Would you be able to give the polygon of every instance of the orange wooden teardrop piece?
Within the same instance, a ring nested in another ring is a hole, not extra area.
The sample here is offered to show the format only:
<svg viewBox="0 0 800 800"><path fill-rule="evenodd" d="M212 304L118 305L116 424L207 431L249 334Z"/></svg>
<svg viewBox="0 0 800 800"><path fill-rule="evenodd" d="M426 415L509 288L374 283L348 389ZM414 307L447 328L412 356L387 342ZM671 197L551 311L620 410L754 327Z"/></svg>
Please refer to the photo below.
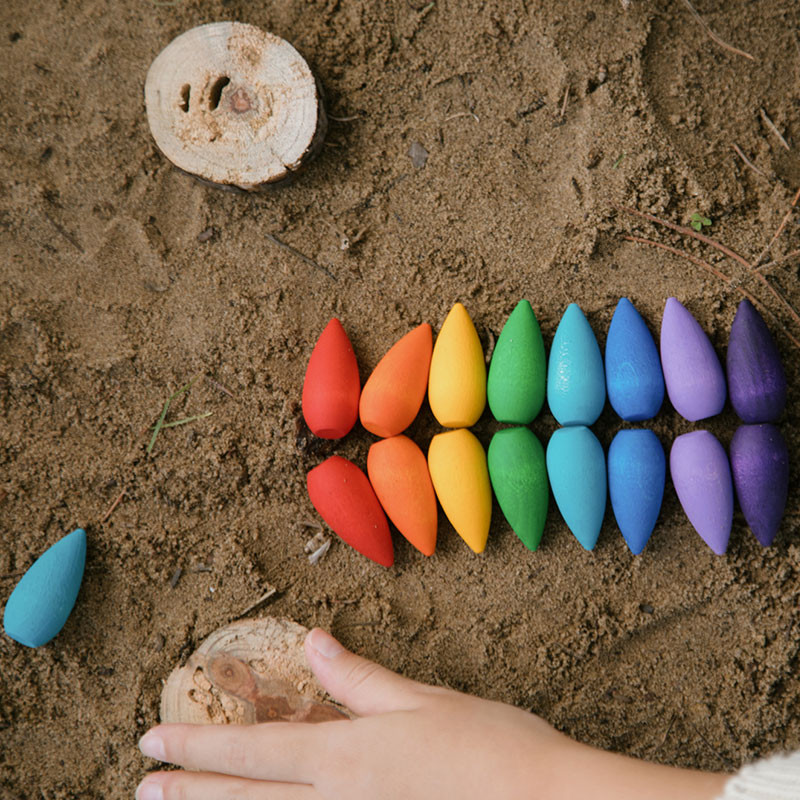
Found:
<svg viewBox="0 0 800 800"><path fill-rule="evenodd" d="M332 530L353 548L372 560L386 567L392 566L394 559L393 547L387 519L367 477L355 464L335 454L307 474L307 487L311 502Z"/></svg>
<svg viewBox="0 0 800 800"><path fill-rule="evenodd" d="M360 385L358 366L352 346L339 320L333 317L321 334L312 352L306 371L302 395L302 407L303 415L311 431L320 438L335 439L343 437L352 429L358 416Z"/></svg>
<svg viewBox="0 0 800 800"><path fill-rule="evenodd" d="M423 323L397 341L376 366L363 388L360 400L359 412L362 425L377 436L392 437L402 432L411 424L419 411L425 396L432 350L432 330L429 324Z"/></svg>
<svg viewBox="0 0 800 800"><path fill-rule="evenodd" d="M367 461L368 476L377 496L388 516L405 538L424 555L431 556L435 549L438 523L437 505L425 455L415 443L406 436L399 435L374 443L370 448Z"/></svg>

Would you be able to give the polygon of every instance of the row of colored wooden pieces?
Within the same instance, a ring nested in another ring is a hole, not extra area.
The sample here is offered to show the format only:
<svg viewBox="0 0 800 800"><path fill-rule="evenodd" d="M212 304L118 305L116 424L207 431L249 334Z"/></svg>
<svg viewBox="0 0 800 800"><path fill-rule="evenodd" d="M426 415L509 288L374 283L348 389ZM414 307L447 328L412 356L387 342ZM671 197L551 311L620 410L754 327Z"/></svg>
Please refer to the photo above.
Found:
<svg viewBox="0 0 800 800"><path fill-rule="evenodd" d="M625 419L643 419L656 414L663 400L664 385L658 352L646 325L631 303L623 297L614 313L606 347L606 376L594 333L577 305L567 308L554 338L547 389L555 417L578 430L556 432L548 446L546 472L542 447L530 430L517 428L499 432L490 444L488 470L481 445L467 430L435 437L429 453L430 471L443 508L454 526L476 552L483 551L488 535L491 507L490 481L511 527L531 550L538 546L547 512L547 470L563 517L584 547L592 549L599 535L606 504L606 467L601 445L584 425L595 421L604 404L606 377L612 404ZM390 437L407 427L417 414L425 394L425 377L430 363L429 399L443 425L467 425L481 416L486 397L485 372L479 339L465 309L458 303L450 312L431 356L430 326L422 325L400 340L378 364L359 399L357 362L339 321L331 321L311 357L303 392L304 412L312 430L332 438L350 431L360 410L363 425L377 434ZM434 552L436 533L436 504L424 455L409 439L374 444L367 467L380 502L374 497L368 480L355 465L336 457L309 474L309 491L316 507L332 528L360 550L372 552L371 532L381 530L380 563L392 562L391 538L379 502L407 538L425 554ZM510 316L495 348L487 382L490 408L500 421L529 422L538 414L545 395L544 347L536 318L527 301L521 301ZM658 518L663 497L665 461L660 444L651 431L622 431L609 452L608 488L620 529L633 552L641 552ZM751 410L737 409L743 417L762 416L756 409L771 406L779 414L785 400L785 381L776 349L764 322L746 301L738 308L727 359L732 398L745 397ZM788 472L785 442L771 425L768 435L742 435L734 473L741 506L758 539L767 545L775 535L785 503L783 472ZM711 351L722 374L710 341L693 317L675 299L669 299L662 327L662 354L679 380L698 371L692 353ZM730 497L730 514L722 501L710 527L701 520L692 497L689 460L677 458L672 476L690 520L715 551L724 552L731 529L733 488L730 467L723 497ZM347 392L335 392L325 370L343 361L349 373ZM342 395L350 397L341 425L330 424L331 410L342 409ZM361 531L357 509L368 506L375 511ZM762 485L757 479L771 463L777 478ZM574 492L576 468L583 477L582 491ZM698 450L715 460L723 448ZM626 485L636 479L642 491L631 493ZM761 471L745 470L745 464L761 463ZM352 506L342 498L354 490ZM705 391L702 379L695 393Z"/></svg>
<svg viewBox="0 0 800 800"><path fill-rule="evenodd" d="M711 341L690 312L674 298L668 298L662 318L660 356L648 327L631 302L622 297L611 320L605 350L605 367L595 335L578 305L569 304L556 330L547 367L541 331L530 304L523 299L512 312L498 339L487 376L480 339L465 308L458 302L448 315L433 348L431 327L424 323L399 340L381 360L361 391L358 367L350 341L338 320L332 319L320 337L309 360L303 390L303 413L311 431L322 438L341 438L351 430L359 416L365 428L383 438L399 434L414 421L427 392L432 413L445 428L469 427L481 417L487 400L497 421L528 425L541 411L546 391L549 408L560 425L592 425L600 415L607 395L619 417L636 422L654 417L662 406L665 385L671 403L683 417L694 422L720 413L726 400L726 376ZM776 422L786 403L786 381L777 348L762 317L746 299L740 303L732 326L726 360L727 382L733 408L744 423Z"/></svg>
<svg viewBox="0 0 800 800"><path fill-rule="evenodd" d="M491 440L487 457L478 439L467 429L452 430L432 437L427 460L418 446L402 434L374 443L366 460L369 478L353 463L335 455L308 473L308 495L331 529L358 551L385 566L393 564L393 546L384 510L401 533L426 556L434 552L437 534L437 497L451 524L476 554L486 547L491 519L492 489L511 528L531 551L539 546L548 511L549 485L565 523L585 549L593 550L602 528L608 495L618 525L632 553L642 553L660 515L665 486L666 460L661 442L650 429L620 430L610 445L607 460L599 441L587 426L566 426L554 431L546 450L529 428L519 426L497 431ZM693 527L716 554L725 553L732 528L735 493L748 524L762 546L771 545L780 524L788 493L789 466L787 444L774 424L740 425L730 444L730 462L721 443L707 430L694 431L675 438L670 453L670 473L678 498Z"/></svg>
<svg viewBox="0 0 800 800"><path fill-rule="evenodd" d="M686 419L696 422L722 412L726 398L726 376L712 343L698 322L676 298L667 299L661 324L660 353L644 320L627 297L618 303L609 328L605 350L605 373L599 347L588 322L576 304L570 304L560 322L551 347L547 380L547 400L553 415L561 425L592 425L604 407L606 390L612 406L620 417L629 421L640 421L654 417L662 406L665 387L673 407ZM775 422L781 414L786 401L786 381L777 348L763 319L747 299L739 304L731 330L726 362L727 382L734 410L745 423Z"/></svg>
<svg viewBox="0 0 800 800"><path fill-rule="evenodd" d="M360 418L362 425L376 435L386 438L399 434L411 424L419 411L427 390L431 411L444 427L469 427L480 418L486 403L486 368L480 339L464 306L458 302L450 312L433 346L431 325L424 323L403 337L384 355L361 390L358 366L351 344L339 320L333 318L320 336L309 359L303 387L302 404L304 417L311 431L321 438L336 439L345 436Z"/></svg>

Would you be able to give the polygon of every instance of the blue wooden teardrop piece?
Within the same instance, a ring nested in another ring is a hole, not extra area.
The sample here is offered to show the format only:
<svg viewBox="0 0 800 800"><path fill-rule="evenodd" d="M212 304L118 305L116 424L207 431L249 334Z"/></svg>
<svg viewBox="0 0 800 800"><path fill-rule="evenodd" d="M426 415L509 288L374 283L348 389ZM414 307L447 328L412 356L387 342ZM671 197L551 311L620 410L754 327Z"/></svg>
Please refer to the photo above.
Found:
<svg viewBox="0 0 800 800"><path fill-rule="evenodd" d="M602 525L606 504L607 486L605 457L602 446L592 432L585 426L573 426L557 429L549 440L546 455L547 470L554 497L565 522L583 547L587 550L592 550L596 544Z"/></svg>
<svg viewBox="0 0 800 800"><path fill-rule="evenodd" d="M763 546L769 546L777 533L786 505L789 481L789 457L787 445L778 428L771 424L741 425L735 433L730 445L731 470L738 501L750 529Z"/></svg>
<svg viewBox="0 0 800 800"><path fill-rule="evenodd" d="M645 322L629 299L621 298L612 317L605 348L605 370L608 395L610 403L620 417L630 421L640 421L654 417L662 405L664 394L664 381L659 354L654 340Z"/></svg>
<svg viewBox="0 0 800 800"><path fill-rule="evenodd" d="M9 598L5 608L3 624L6 634L21 644L31 647L39 647L54 638L65 624L75 603L84 572L86 552L86 533L81 529L77 529L58 541L41 555L22 577Z"/></svg>
<svg viewBox="0 0 800 800"><path fill-rule="evenodd" d="M547 382L547 399L551 412L561 425L590 425L598 419L605 402L605 379L601 354L597 341L589 323L578 305L572 302L567 308L559 324L554 337L548 363Z"/></svg>
<svg viewBox="0 0 800 800"><path fill-rule="evenodd" d="M731 402L736 413L745 423L763 423L776 421L783 411L786 401L786 379L778 350L763 318L747 299L743 299L739 305L732 325L727 354L727 376Z"/></svg>
<svg viewBox="0 0 800 800"><path fill-rule="evenodd" d="M641 553L651 534L660 513L665 486L666 460L663 448L657 436L649 429L620 430L610 445L608 456L608 480L611 503L619 528L632 553L637 554Z"/></svg>

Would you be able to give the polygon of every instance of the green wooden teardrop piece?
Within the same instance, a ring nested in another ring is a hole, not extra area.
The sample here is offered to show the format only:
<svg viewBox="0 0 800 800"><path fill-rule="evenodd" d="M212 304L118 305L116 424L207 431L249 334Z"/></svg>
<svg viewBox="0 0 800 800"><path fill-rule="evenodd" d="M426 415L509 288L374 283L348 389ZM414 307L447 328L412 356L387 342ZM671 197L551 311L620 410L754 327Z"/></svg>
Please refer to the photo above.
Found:
<svg viewBox="0 0 800 800"><path fill-rule="evenodd" d="M500 506L510 526L527 548L533 551L537 549L541 539L548 511L549 491L544 449L536 436L527 427L515 427L498 431L492 438L488 451L488 465L491 483Z"/></svg>
<svg viewBox="0 0 800 800"><path fill-rule="evenodd" d="M543 405L546 382L546 362L544 345L539 325L530 303L526 300L521 300L512 312L503 328L495 346L488 375L487 390L488 402L493 415L498 421L519 424L528 424L537 416Z"/></svg>

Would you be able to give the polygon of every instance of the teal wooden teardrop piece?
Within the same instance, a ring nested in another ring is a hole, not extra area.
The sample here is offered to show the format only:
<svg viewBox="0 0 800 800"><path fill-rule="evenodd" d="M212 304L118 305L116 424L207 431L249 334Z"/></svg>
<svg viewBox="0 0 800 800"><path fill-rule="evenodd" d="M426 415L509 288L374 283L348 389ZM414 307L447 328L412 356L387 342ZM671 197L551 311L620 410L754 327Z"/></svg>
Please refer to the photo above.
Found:
<svg viewBox="0 0 800 800"><path fill-rule="evenodd" d="M86 535L83 529L77 529L58 541L41 555L22 577L9 598L5 608L3 624L6 634L23 645L31 647L38 647L46 643L58 634L68 619L76 600L84 572L86 552Z"/></svg>
<svg viewBox="0 0 800 800"><path fill-rule="evenodd" d="M607 487L606 464L602 444L586 426L563 427L555 431L549 441L546 454L547 472L556 502L567 525L583 547L587 550L592 550L597 542L602 525L606 506Z"/></svg>
<svg viewBox="0 0 800 800"><path fill-rule="evenodd" d="M500 422L526 424L532 422L541 410L545 395L546 361L544 343L538 322L530 303L523 299L517 305L508 318L498 338L493 354L488 375L487 390L488 403L493 416Z"/></svg>
<svg viewBox="0 0 800 800"><path fill-rule="evenodd" d="M560 424L565 426L593 424L601 414L605 401L605 379L602 357L597 341L589 323L578 305L572 302L566 310L557 328L550 353L547 374L547 399L551 412Z"/></svg>
<svg viewBox="0 0 800 800"><path fill-rule="evenodd" d="M525 427L515 427L498 431L493 437L488 448L488 466L491 483L499 504L511 528L530 551L535 551L540 543L548 511L549 492L544 450L539 440L531 430Z"/></svg>

